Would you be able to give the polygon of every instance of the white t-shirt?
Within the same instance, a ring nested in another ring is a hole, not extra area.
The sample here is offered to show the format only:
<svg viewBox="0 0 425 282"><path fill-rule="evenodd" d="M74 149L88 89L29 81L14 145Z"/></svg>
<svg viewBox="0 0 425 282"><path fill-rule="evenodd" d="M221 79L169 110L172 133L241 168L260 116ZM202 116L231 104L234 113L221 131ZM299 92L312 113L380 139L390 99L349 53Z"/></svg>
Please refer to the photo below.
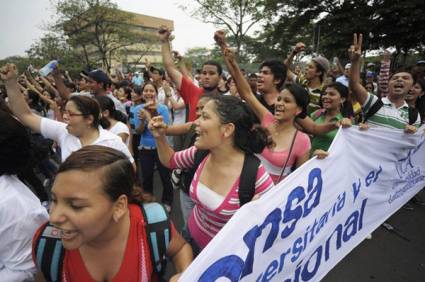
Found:
<svg viewBox="0 0 425 282"><path fill-rule="evenodd" d="M177 110L173 110L173 114L174 118L172 124L182 124L186 122L186 108L182 108ZM161 88L158 89L158 94L157 99L158 103L164 104L165 105L165 101L166 95L164 90L162 86ZM179 101L179 99L183 99L173 90L175 89L171 88L171 94L175 100L175 101ZM172 109L172 108L170 101L168 105L166 105L169 109ZM172 116L171 114L171 110L170 111L170 121Z"/></svg>
<svg viewBox="0 0 425 282"><path fill-rule="evenodd" d="M0 176L0 275L0 281L33 281L36 269L32 259L32 238L37 229L49 219L47 211L41 204L39 200L28 187L25 186L16 176L8 175Z"/></svg>
<svg viewBox="0 0 425 282"><path fill-rule="evenodd" d="M108 130L116 135L122 134L123 133L128 135L129 137L130 133L128 126L122 122L118 121L114 126ZM129 143L129 138L127 138L126 144L128 147Z"/></svg>
<svg viewBox="0 0 425 282"><path fill-rule="evenodd" d="M46 138L51 139L58 143L61 149L61 154L62 162L66 160L72 152L79 150L82 146L80 141L77 137L70 134L66 128L67 124L62 122L51 120L46 118L42 118L40 126L41 134ZM126 155L132 164L134 161L126 145L123 143L121 138L114 134L100 127L99 128L99 136L91 145L99 145L116 149L116 150L120 151Z"/></svg>
<svg viewBox="0 0 425 282"><path fill-rule="evenodd" d="M120 111L126 115L127 115L127 113L124 105L110 92L107 93L107 97L108 97L114 102L115 108L115 109Z"/></svg>

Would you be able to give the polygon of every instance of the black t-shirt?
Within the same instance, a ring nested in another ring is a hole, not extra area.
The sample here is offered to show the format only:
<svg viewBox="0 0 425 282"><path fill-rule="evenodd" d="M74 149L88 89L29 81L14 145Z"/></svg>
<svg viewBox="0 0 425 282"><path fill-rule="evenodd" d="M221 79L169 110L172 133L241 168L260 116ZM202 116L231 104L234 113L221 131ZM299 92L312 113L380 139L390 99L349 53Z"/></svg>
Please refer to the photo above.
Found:
<svg viewBox="0 0 425 282"><path fill-rule="evenodd" d="M270 113L274 114L275 106L275 105L276 104L268 105L263 96L264 95L258 94L256 96L257 98L263 106L265 106Z"/></svg>

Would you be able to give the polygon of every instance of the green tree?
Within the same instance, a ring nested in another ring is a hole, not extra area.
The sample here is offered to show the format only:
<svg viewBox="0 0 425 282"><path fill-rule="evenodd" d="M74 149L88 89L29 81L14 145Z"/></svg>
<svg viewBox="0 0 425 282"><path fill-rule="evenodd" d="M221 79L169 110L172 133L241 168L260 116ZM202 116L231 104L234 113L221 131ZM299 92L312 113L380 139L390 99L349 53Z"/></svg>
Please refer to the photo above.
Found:
<svg viewBox="0 0 425 282"><path fill-rule="evenodd" d="M61 31L67 36L69 44L77 48L81 48L85 58L86 64L90 65L92 59L101 63L104 68L110 70L112 60L117 53L124 47L130 46L140 41L140 32L138 32L132 27L131 22L133 15L122 11L118 10L117 5L109 0L56 0L55 7L58 18L52 28Z"/></svg>
<svg viewBox="0 0 425 282"><path fill-rule="evenodd" d="M76 49L69 45L63 37L57 34L49 33L44 36L31 45L31 46L26 52L28 56L29 62L35 67L41 67L51 60L55 59L60 60L61 65L73 75L78 74L84 67L84 63L80 59L81 55L80 50Z"/></svg>
<svg viewBox="0 0 425 282"><path fill-rule="evenodd" d="M425 30L416 27L423 26L425 19L422 14L425 9L425 2L418 0L360 0L356 1L342 0L329 0L325 1L313 0L288 0L284 1L278 0L266 0L264 8L274 15L268 18L260 38L264 38L264 45L271 53L275 51L286 53L287 49L298 41L302 41L311 46L310 51L317 51L329 57L334 56L345 57L347 46L351 41L352 33L361 32L364 36L365 46L367 50L382 48L390 46L396 46L397 54L401 53L406 54L411 50L423 51L425 44ZM316 31L320 29L320 37Z"/></svg>
<svg viewBox="0 0 425 282"><path fill-rule="evenodd" d="M198 7L190 11L191 15L207 23L213 23L215 26L226 29L234 39L237 56L241 55L241 51L248 31L257 23L258 23L265 17L262 0L258 0L254 1L250 0L194 0L198 5ZM188 10L188 6L179 6L184 10Z"/></svg>

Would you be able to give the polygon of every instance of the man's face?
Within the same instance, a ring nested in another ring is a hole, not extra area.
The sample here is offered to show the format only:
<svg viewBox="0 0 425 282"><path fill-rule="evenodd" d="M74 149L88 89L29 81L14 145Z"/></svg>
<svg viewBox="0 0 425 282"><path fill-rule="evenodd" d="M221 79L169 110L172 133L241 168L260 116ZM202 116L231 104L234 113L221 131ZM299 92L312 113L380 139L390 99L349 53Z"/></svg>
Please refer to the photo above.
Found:
<svg viewBox="0 0 425 282"><path fill-rule="evenodd" d="M95 94L99 92L99 90L100 92L103 86L103 83L99 83L92 79L91 79L88 81L88 85L92 93Z"/></svg>
<svg viewBox="0 0 425 282"><path fill-rule="evenodd" d="M402 96L404 97L409 92L413 85L413 78L411 74L407 72L399 72L397 73L396 73L390 78L389 83L389 96L395 97Z"/></svg>
<svg viewBox="0 0 425 282"><path fill-rule="evenodd" d="M310 63L309 62L305 71L305 77L308 81L312 81L313 79L318 78L321 76L321 72L318 69L316 65L312 60Z"/></svg>
<svg viewBox="0 0 425 282"><path fill-rule="evenodd" d="M257 79L258 81L257 77L250 77L248 81L251 88L252 89L257 89Z"/></svg>
<svg viewBox="0 0 425 282"><path fill-rule="evenodd" d="M346 77L349 77L351 72L351 68L345 68L344 73Z"/></svg>
<svg viewBox="0 0 425 282"><path fill-rule="evenodd" d="M209 89L217 87L220 80L220 76L218 72L217 66L213 65L204 65L201 74L201 78L200 80L203 87Z"/></svg>
<svg viewBox="0 0 425 282"><path fill-rule="evenodd" d="M279 80L276 80L270 68L266 66L264 66L260 69L260 73L257 79L257 90L263 93L267 93L273 90L279 82Z"/></svg>
<svg viewBox="0 0 425 282"><path fill-rule="evenodd" d="M153 81L156 82L160 81L162 80L162 76L160 74L158 70L155 70L153 71L151 76Z"/></svg>

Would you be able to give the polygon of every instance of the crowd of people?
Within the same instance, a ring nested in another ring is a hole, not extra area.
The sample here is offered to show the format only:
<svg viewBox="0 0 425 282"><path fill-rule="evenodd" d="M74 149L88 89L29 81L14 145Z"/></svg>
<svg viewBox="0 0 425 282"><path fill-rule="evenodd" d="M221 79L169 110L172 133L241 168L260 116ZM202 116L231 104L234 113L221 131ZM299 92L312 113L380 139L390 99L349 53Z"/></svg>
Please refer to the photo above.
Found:
<svg viewBox="0 0 425 282"><path fill-rule="evenodd" d="M172 260L177 273L170 279L175 281L242 205L255 200L276 187L278 183L312 157L325 158L339 128L358 124L361 131L377 126L403 130L408 134L414 133L425 120L425 61L420 61L411 69L390 70L391 56L387 51L380 66L368 64L362 69L362 35L354 34L352 42L347 42L348 56L345 67L336 59L332 65L323 55L313 56L305 66L293 60L306 49L303 43L296 44L287 58L265 60L259 65L258 72L248 74L241 70L223 31L217 31L213 37L221 50L227 71L216 61L207 61L196 74L190 72L179 54L171 49L171 31L163 26L158 32L163 66L153 66L146 60L146 70L124 74L118 70L112 75L100 69L82 72L74 79L60 66L47 76L29 71L19 74L15 64L1 66L0 129L0 281L30 281L36 278L51 281L162 281L167 258ZM185 226L177 228L170 219L175 189L179 189L180 211ZM159 173L162 186L161 204L155 204L154 190L161 186L153 182L155 170ZM415 203L424 204L419 198Z"/></svg>

